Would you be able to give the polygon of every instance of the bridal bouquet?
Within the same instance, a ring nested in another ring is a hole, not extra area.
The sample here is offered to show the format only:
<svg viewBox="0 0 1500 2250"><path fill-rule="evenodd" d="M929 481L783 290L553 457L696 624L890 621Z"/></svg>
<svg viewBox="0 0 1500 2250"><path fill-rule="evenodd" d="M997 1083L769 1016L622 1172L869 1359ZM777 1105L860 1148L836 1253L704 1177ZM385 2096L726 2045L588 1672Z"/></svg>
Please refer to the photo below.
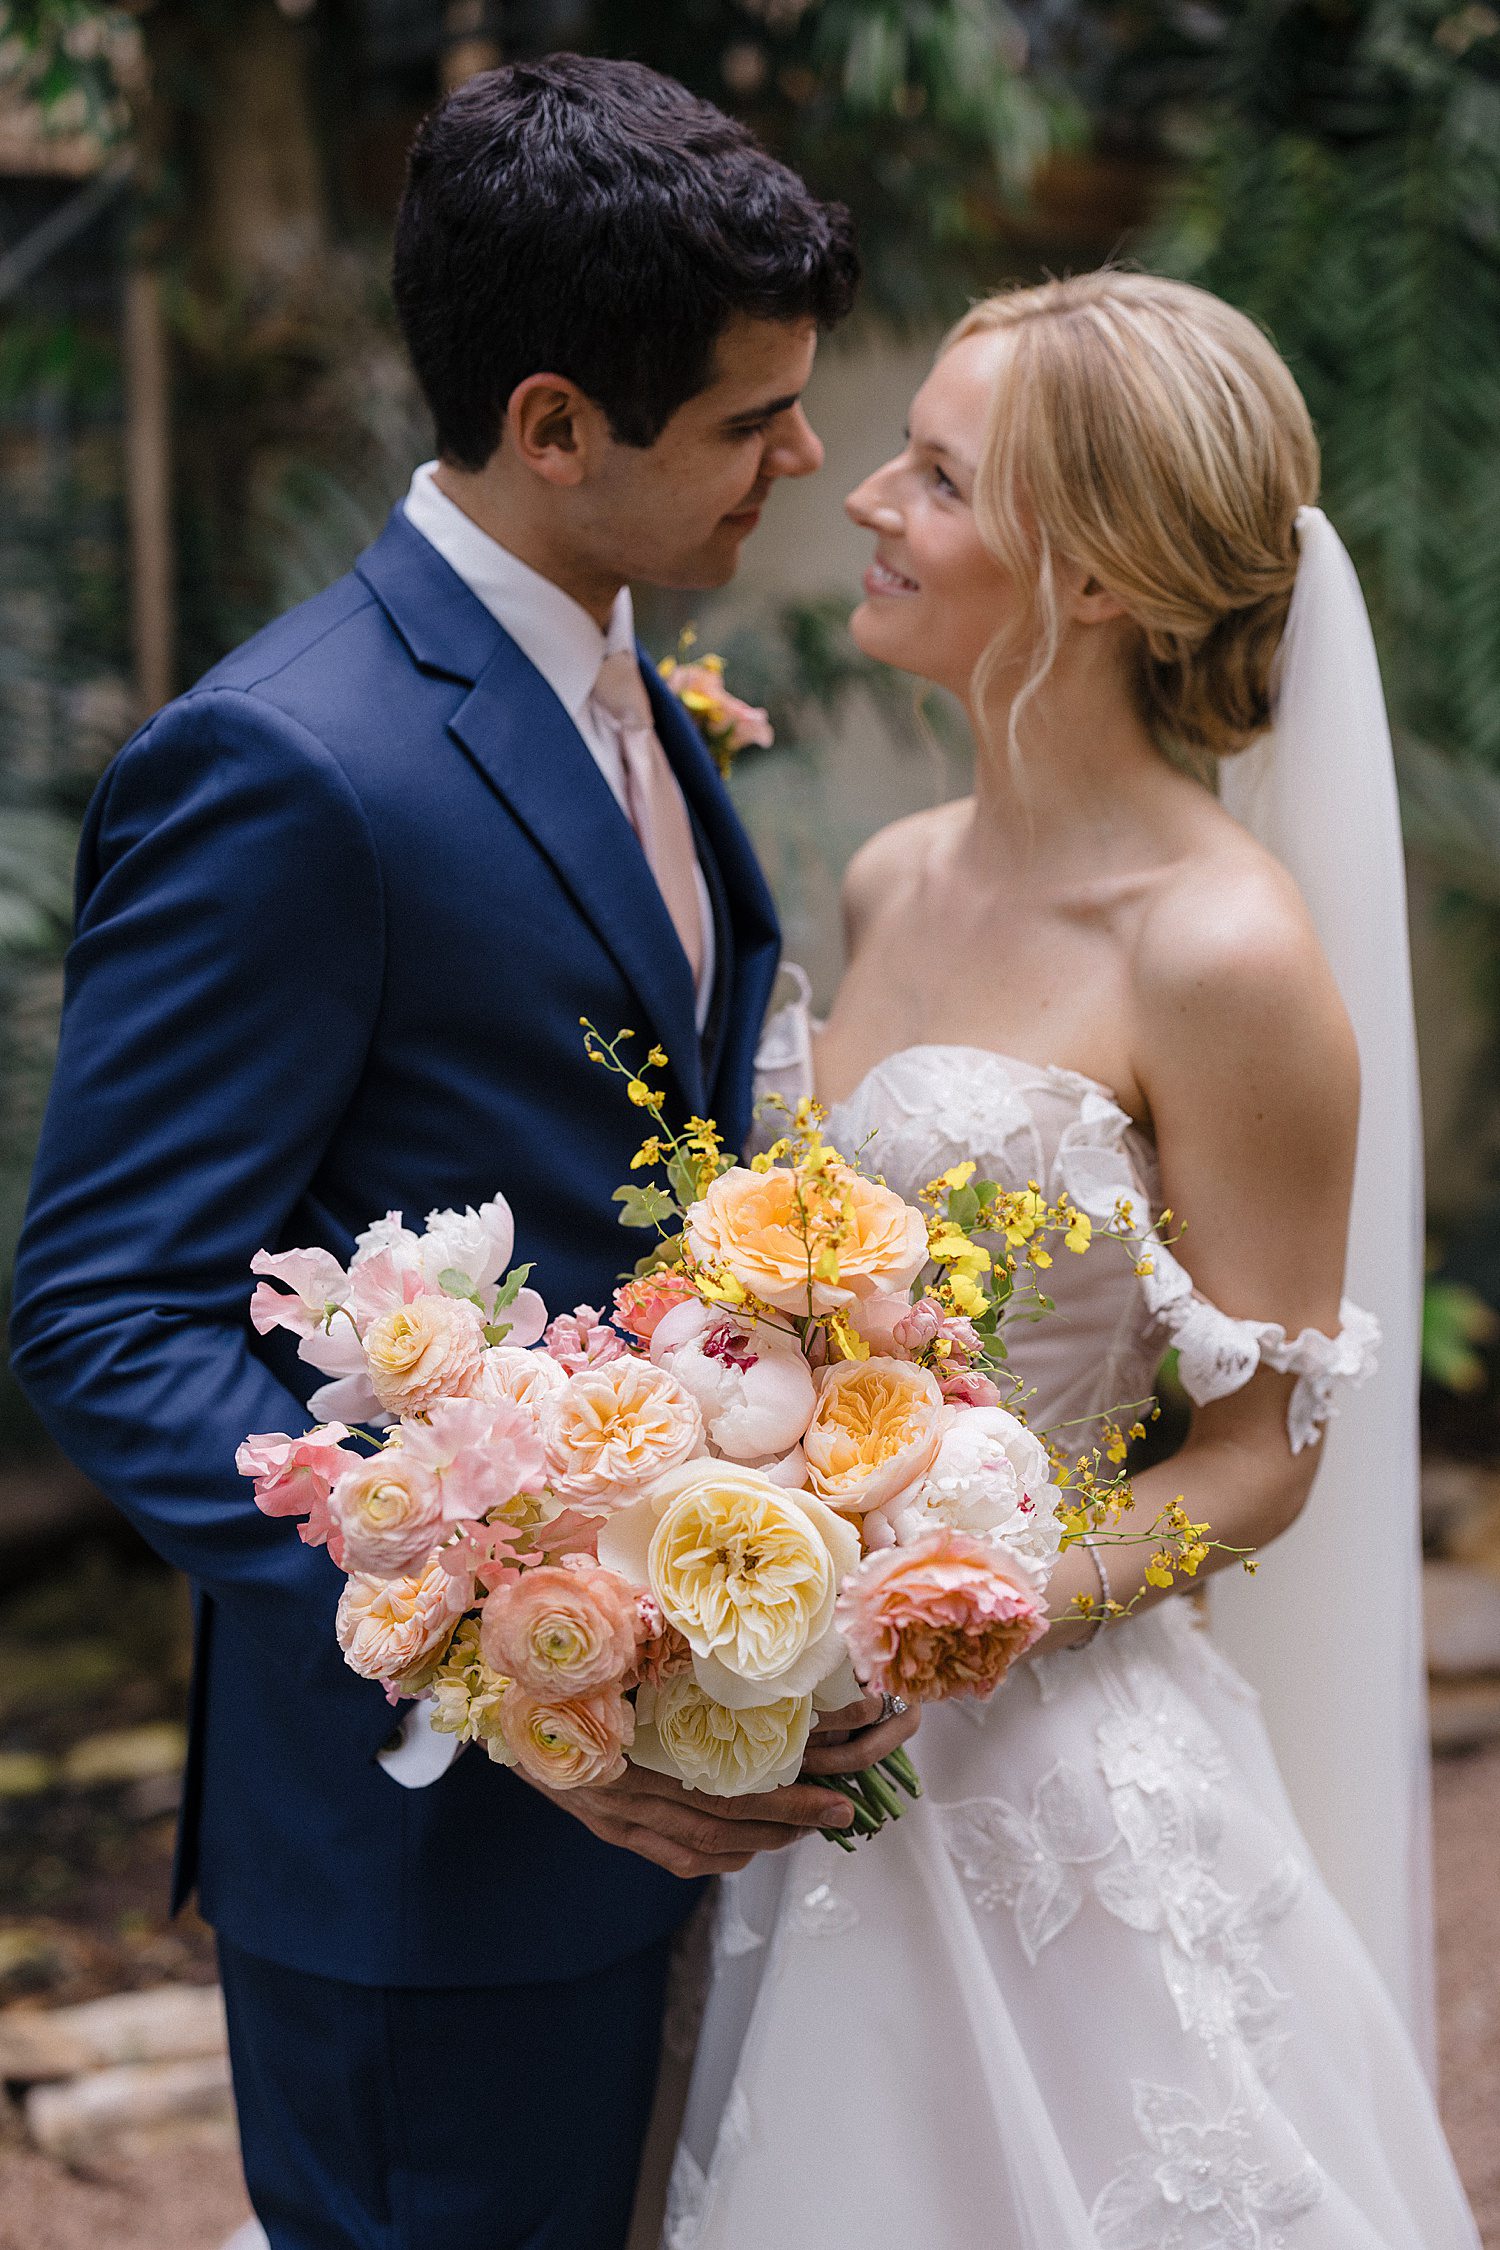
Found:
<svg viewBox="0 0 1500 2250"><path fill-rule="evenodd" d="M329 1378L310 1404L326 1420L304 1436L250 1436L236 1458L265 1513L293 1516L347 1575L336 1627L347 1663L397 1697L428 1698L434 1724L553 1790L614 1779L628 1758L714 1795L767 1791L797 1775L816 1711L845 1707L863 1690L917 1701L988 1693L1046 1628L1045 1581L1057 1550L1116 1505L1119 1485L1097 1455L1067 1465L1002 1404L1005 1317L1048 1309L1035 1284L1056 1243L1082 1254L1093 1231L1087 1215L1032 1188L1011 1193L959 1164L910 1204L825 1142L816 1105L802 1104L770 1151L739 1164L703 1119L669 1130L659 1094L587 1025L591 1057L619 1075L654 1127L632 1164L646 1179L618 1190L622 1223L657 1237L605 1316L587 1305L550 1320L525 1265L509 1271L514 1227L502 1196L476 1210L433 1212L420 1234L392 1213L361 1235L347 1269L323 1249L257 1254L253 1325L294 1331L301 1356ZM918 1787L904 1752L847 1784L858 1832L870 1832Z"/></svg>

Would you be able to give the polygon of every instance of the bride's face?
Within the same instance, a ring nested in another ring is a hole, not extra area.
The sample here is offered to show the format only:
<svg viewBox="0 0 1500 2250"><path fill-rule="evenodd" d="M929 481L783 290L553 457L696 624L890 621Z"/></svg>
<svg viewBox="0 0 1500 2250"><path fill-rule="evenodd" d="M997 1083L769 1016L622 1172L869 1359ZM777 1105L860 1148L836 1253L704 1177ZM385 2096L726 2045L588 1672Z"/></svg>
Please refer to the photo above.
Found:
<svg viewBox="0 0 1500 2250"><path fill-rule="evenodd" d="M967 336L942 356L911 404L907 446L852 493L845 504L853 520L875 537L875 557L863 580L865 597L850 619L851 636L867 655L967 696L976 665L990 642L1018 616L1021 599L1015 580L990 556L977 531L972 504L979 452L998 369L1010 340L1000 331Z"/></svg>

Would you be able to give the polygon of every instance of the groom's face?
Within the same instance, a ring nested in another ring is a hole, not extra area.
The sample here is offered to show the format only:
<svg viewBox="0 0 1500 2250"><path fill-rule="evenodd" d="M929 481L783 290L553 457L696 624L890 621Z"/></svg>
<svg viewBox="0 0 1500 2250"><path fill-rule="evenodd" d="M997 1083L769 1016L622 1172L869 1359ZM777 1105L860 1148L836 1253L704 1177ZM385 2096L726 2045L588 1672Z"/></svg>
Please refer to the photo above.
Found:
<svg viewBox="0 0 1500 2250"><path fill-rule="evenodd" d="M824 452L799 403L817 350L814 323L783 323L735 316L718 336L712 381L674 414L654 444L642 449L611 440L596 458L586 494L586 534L594 555L624 578L666 588L703 589L720 586L734 576L741 550L778 478L807 476L821 466Z"/></svg>

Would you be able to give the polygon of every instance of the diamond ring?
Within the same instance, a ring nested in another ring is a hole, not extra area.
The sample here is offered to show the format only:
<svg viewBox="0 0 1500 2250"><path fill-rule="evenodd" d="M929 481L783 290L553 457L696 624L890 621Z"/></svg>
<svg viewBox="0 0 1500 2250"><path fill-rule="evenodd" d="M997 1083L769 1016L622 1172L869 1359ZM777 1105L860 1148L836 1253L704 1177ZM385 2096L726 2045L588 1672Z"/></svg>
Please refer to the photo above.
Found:
<svg viewBox="0 0 1500 2250"><path fill-rule="evenodd" d="M905 1715L910 1707L901 1696L887 1692L882 1694L882 1706L880 1724L884 1724L891 1720Z"/></svg>

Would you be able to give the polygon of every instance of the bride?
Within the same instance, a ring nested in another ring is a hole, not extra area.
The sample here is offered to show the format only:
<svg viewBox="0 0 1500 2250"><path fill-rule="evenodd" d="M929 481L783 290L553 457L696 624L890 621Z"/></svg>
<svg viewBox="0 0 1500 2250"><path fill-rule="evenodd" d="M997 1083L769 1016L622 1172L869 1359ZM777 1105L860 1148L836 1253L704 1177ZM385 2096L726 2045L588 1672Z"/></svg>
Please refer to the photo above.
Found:
<svg viewBox="0 0 1500 2250"><path fill-rule="evenodd" d="M795 1002L768 1029L764 1086L825 1101L831 1137L908 1195L962 1156L1012 1186L1034 1180L1105 1217L1126 1193L1147 1230L1139 1267L1105 1243L1047 1276L1060 1314L1011 1343L1033 1426L1084 1442L1089 1417L1146 1393L1169 1345L1197 1410L1182 1451L1135 1481L1140 1526L1178 1496L1227 1548L1274 1548L1258 1578L1148 1586L1149 1541L1070 1550L1051 1580L1052 1630L985 1707L950 1702L927 1713L916 1746L925 1800L850 1859L816 1838L756 1862L721 1888L710 1992L672 2184L668 2250L1417 2250L1477 2243L1423 2072L1426 1957L1412 1428L1417 1222L1410 1003L1389 745L1363 608L1342 546L1316 507L1318 448L1295 382L1253 323L1199 290L1110 271L991 298L958 325L913 404L907 442L847 503L876 549L851 630L867 653L959 695L978 741L974 796L895 824L864 847L847 874L848 972L823 1027ZM1102 1627L1068 1615L1077 1594L1130 1606ZM1348 1279L1385 1328L1383 1369L1369 1383L1376 1323L1341 1295ZM1222 802L1193 773L1223 759Z"/></svg>

